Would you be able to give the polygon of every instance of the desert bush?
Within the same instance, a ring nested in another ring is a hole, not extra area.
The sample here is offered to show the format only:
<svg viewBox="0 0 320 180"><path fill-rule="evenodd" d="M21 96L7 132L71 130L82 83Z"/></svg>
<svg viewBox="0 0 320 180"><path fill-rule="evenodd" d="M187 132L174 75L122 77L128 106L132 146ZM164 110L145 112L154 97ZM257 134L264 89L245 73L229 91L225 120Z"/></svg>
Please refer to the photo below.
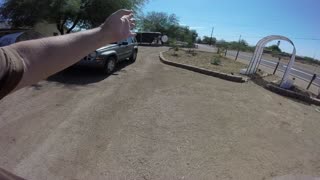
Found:
<svg viewBox="0 0 320 180"><path fill-rule="evenodd" d="M173 49L173 55L175 56L179 55L177 53L180 49L180 48L177 42L175 41L171 41L169 44L169 45L171 48L169 49Z"/></svg>
<svg viewBox="0 0 320 180"><path fill-rule="evenodd" d="M211 64L216 65L221 65L221 56L214 56L211 61Z"/></svg>

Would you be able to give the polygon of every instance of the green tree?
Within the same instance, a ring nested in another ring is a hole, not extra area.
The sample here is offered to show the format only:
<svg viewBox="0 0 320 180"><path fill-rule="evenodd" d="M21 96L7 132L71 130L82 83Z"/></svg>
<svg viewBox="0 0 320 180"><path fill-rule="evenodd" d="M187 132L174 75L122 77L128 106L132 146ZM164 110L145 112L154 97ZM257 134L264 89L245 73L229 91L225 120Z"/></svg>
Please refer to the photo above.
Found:
<svg viewBox="0 0 320 180"><path fill-rule="evenodd" d="M198 36L198 33L194 30L189 30L191 29L187 26L183 26L179 25L179 21L178 17L174 14L168 14L164 12L150 12L145 15L143 15L139 16L138 21L138 25L137 29L140 31L151 32L160 32L163 34L167 35L170 39L174 41L174 40L186 42L189 44L195 42Z"/></svg>
<svg viewBox="0 0 320 180"><path fill-rule="evenodd" d="M278 57L282 55L282 51L277 45L274 45L270 46L264 49L266 50L270 52L271 52L272 56L275 56L273 57L277 56Z"/></svg>
<svg viewBox="0 0 320 180"><path fill-rule="evenodd" d="M217 47L220 48L224 48L224 49L228 48L229 44L229 43L224 40L219 40L216 44Z"/></svg>
<svg viewBox="0 0 320 180"><path fill-rule="evenodd" d="M42 21L46 21L50 23L56 23L58 29L61 34L69 33L76 27L85 29L95 27L99 25L105 21L106 17L110 15L117 10L123 8L138 10L147 0L40 0L5 0L1 8L0 9L0 13L3 18L9 21L12 27L32 27L37 23ZM67 28L66 32L63 30Z"/></svg>
<svg viewBox="0 0 320 180"><path fill-rule="evenodd" d="M147 13L147 15L141 15L138 19L138 29L142 31L153 32L160 32L165 33L168 35L170 35L170 33L177 33L177 32L179 29L179 21L176 15L174 14L170 14L170 15L164 12L153 12L155 11Z"/></svg>
<svg viewBox="0 0 320 180"><path fill-rule="evenodd" d="M273 45L266 48L266 49L271 51L272 52L277 53L281 53L282 51L277 45Z"/></svg>
<svg viewBox="0 0 320 180"><path fill-rule="evenodd" d="M216 38L214 37L211 39L211 37L205 36L203 38L203 43L206 44L210 44L211 40L212 42L212 45L215 45L217 42Z"/></svg>
<svg viewBox="0 0 320 180"><path fill-rule="evenodd" d="M247 51L254 51L254 47L249 46L249 45L245 40L241 40L239 43L239 41L235 41L227 42L223 40L221 40L216 43L216 45L217 47L223 50L226 49L234 50Z"/></svg>

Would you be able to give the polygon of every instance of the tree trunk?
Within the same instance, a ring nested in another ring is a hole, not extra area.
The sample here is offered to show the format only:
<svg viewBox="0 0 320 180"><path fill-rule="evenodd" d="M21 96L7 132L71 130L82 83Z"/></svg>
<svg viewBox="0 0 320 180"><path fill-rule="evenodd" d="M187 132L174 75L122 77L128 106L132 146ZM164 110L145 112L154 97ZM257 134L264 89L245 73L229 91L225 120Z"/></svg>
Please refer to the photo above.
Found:
<svg viewBox="0 0 320 180"><path fill-rule="evenodd" d="M64 29L61 29L61 27L60 23L58 23L56 24L57 28L57 29L60 33L60 35L64 35Z"/></svg>
<svg viewBox="0 0 320 180"><path fill-rule="evenodd" d="M71 31L75 28L78 23L80 19L81 18L77 17L72 26L68 29L67 34L71 33Z"/></svg>
<svg viewBox="0 0 320 180"><path fill-rule="evenodd" d="M64 36L64 26L67 20L66 17L61 24L60 22L61 22L59 17L59 21L58 19L56 26L57 24L57 28L62 36L63 34Z"/></svg>

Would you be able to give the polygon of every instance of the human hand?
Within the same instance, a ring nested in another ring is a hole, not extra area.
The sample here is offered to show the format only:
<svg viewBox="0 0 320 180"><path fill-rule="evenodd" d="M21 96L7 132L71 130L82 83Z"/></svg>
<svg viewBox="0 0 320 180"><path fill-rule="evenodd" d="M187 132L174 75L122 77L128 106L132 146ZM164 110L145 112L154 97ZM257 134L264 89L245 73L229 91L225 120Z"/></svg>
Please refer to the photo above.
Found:
<svg viewBox="0 0 320 180"><path fill-rule="evenodd" d="M103 35L111 42L117 42L125 39L132 36L136 35L130 31L135 27L135 21L133 18L133 11L129 10L121 9L114 13L106 19L105 23L101 25Z"/></svg>

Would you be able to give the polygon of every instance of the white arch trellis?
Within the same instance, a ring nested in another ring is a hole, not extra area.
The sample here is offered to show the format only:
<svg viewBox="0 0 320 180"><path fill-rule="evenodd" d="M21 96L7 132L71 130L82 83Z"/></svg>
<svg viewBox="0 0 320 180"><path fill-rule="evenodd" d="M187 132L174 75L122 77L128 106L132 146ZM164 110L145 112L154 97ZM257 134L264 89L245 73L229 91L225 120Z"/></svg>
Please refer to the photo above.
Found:
<svg viewBox="0 0 320 180"><path fill-rule="evenodd" d="M295 61L296 51L296 49L294 43L288 38L283 36L277 35L271 35L273 36L268 36L262 39L257 43L255 51L253 56L250 62L249 66L246 70L245 74L250 75L248 74L253 74L257 72L258 67L261 62L263 51L267 43L268 43L275 40L283 40L288 42L293 46L293 50L292 54L291 59L287 67L281 82L280 87L285 87L288 82L291 69Z"/></svg>

